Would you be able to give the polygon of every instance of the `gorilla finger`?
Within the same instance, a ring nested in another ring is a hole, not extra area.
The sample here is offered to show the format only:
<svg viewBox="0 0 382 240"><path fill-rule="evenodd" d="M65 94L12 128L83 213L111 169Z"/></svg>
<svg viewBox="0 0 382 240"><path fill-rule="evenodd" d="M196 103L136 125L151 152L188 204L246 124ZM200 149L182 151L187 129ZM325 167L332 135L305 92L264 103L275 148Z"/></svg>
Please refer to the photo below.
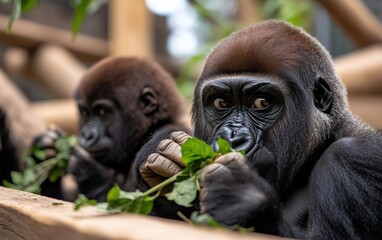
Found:
<svg viewBox="0 0 382 240"><path fill-rule="evenodd" d="M57 154L57 150L50 148L49 149L45 149L44 151L45 155L45 159L49 159L55 157Z"/></svg>
<svg viewBox="0 0 382 240"><path fill-rule="evenodd" d="M231 172L228 168L221 164L217 163L213 163L203 168L200 177L200 182L202 190L206 185L207 185L212 182L223 182L225 187L225 184L229 182L232 177L232 173Z"/></svg>
<svg viewBox="0 0 382 240"><path fill-rule="evenodd" d="M185 143L189 138L193 138L190 135L183 131L176 131L172 133L171 134L171 139L175 142L181 145Z"/></svg>
<svg viewBox="0 0 382 240"><path fill-rule="evenodd" d="M48 135L46 134L43 135L38 137L34 139L33 144L33 145L43 149L48 148L54 148L54 146L55 140Z"/></svg>
<svg viewBox="0 0 382 240"><path fill-rule="evenodd" d="M167 158L175 162L179 165L183 167L185 166L181 159L182 159L181 148L181 146L177 143L169 139L165 139L160 142L158 146L158 152L160 153Z"/></svg>
<svg viewBox="0 0 382 240"><path fill-rule="evenodd" d="M231 170L231 171L235 171L236 173L244 171L251 171L251 169L249 167L248 162L245 156L240 153L236 152L233 152L222 155L215 160L215 163L219 163L225 166Z"/></svg>
<svg viewBox="0 0 382 240"><path fill-rule="evenodd" d="M149 168L154 172L159 175L165 177L170 177L174 175L182 170L182 167L177 164L176 163L161 155L160 154L154 153L155 154L151 154L148 158L148 161L146 162L147 168Z"/></svg>
<svg viewBox="0 0 382 240"><path fill-rule="evenodd" d="M140 166L139 171L144 181L151 187L152 187L160 183L165 180L165 178L159 175L154 172L148 167L148 163L147 162L144 164Z"/></svg>

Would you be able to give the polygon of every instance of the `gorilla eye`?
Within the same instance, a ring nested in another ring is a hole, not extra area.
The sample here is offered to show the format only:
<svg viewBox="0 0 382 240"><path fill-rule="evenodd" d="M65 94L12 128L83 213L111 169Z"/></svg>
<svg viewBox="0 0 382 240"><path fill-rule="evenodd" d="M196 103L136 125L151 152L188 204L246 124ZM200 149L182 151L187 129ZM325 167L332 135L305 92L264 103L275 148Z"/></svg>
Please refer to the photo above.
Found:
<svg viewBox="0 0 382 240"><path fill-rule="evenodd" d="M259 110L268 108L270 105L270 101L268 99L264 98L256 98L251 107Z"/></svg>
<svg viewBox="0 0 382 240"><path fill-rule="evenodd" d="M97 109L97 115L104 118L108 116L109 114L109 110L103 107L101 107Z"/></svg>
<svg viewBox="0 0 382 240"><path fill-rule="evenodd" d="M225 100L221 98L216 98L213 102L214 107L217 109L227 108L228 106L228 102Z"/></svg>
<svg viewBox="0 0 382 240"><path fill-rule="evenodd" d="M80 114L82 118L85 118L89 116L90 115L88 110L86 109L80 109Z"/></svg>

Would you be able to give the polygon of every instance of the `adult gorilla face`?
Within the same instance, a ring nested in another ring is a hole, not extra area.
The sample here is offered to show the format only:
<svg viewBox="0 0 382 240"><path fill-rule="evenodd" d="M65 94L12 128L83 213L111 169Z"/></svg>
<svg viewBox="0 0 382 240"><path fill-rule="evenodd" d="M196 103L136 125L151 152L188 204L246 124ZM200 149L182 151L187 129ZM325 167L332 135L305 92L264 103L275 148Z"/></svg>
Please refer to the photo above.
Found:
<svg viewBox="0 0 382 240"><path fill-rule="evenodd" d="M281 88L269 78L258 76L243 76L223 77L209 82L204 85L202 89L202 94L204 110L204 114L207 122L212 126L212 131L210 137L209 142L213 142L215 147L217 139L222 138L226 139L234 149L245 151L251 160L254 154L259 148L260 141L264 138L264 131L275 124L275 122L284 114L284 99Z"/></svg>

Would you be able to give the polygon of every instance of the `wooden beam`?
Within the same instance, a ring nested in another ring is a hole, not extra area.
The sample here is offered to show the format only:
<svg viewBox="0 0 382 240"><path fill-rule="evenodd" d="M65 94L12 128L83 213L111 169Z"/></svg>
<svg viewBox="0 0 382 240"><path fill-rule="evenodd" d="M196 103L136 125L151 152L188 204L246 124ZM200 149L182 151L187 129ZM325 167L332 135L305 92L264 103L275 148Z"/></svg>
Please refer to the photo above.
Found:
<svg viewBox="0 0 382 240"><path fill-rule="evenodd" d="M29 147L34 137L42 133L46 130L46 124L39 116L35 114L30 110L30 106L29 102L26 98L13 83L3 72L0 68L0 88L1 92L0 97L0 107L6 112L7 122L10 128L10 137L12 141L16 148L17 152L21 156L22 152L28 147Z"/></svg>
<svg viewBox="0 0 382 240"><path fill-rule="evenodd" d="M68 49L81 59L94 62L104 57L108 54L108 45L105 40L81 34L78 35L73 41L71 32L26 20L22 19L16 20L13 25L11 34L5 34L9 18L9 17L0 14L0 43L21 47L33 50L42 45L47 43L60 45Z"/></svg>
<svg viewBox="0 0 382 240"><path fill-rule="evenodd" d="M36 77L35 82L54 96L60 98L72 98L77 88L82 77L85 73L87 69L75 56L62 47L51 45L44 45L38 49L34 55L32 60L33 72Z"/></svg>
<svg viewBox="0 0 382 240"><path fill-rule="evenodd" d="M349 98L349 106L353 113L359 117L364 121L368 123L372 126L379 129L382 129L382 120L381 122L382 116L382 96L380 95L350 95Z"/></svg>
<svg viewBox="0 0 382 240"><path fill-rule="evenodd" d="M317 0L329 13L338 23L344 30L354 42L354 43L360 47L363 47L378 43L382 43L382 24L360 0Z"/></svg>
<svg viewBox="0 0 382 240"><path fill-rule="evenodd" d="M111 0L109 4L109 21L110 55L124 55L144 57L150 57L153 55L152 50L152 44L151 14L145 5L145 1L139 0L140 1L132 0Z"/></svg>
<svg viewBox="0 0 382 240"><path fill-rule="evenodd" d="M13 239L18 240L24 239L33 240L46 239L65 240L69 239L94 240L111 240L116 239L123 240L148 239L153 240L158 239L175 240L179 239L190 240L199 240L203 239L214 240L271 240L282 239L279 237L254 233L252 234L242 234L231 232L224 230L217 230L201 227L194 227L182 222L132 214L118 214L106 213L93 207L86 207L80 211L74 212L72 203L66 202L6 188L0 187L0 239Z"/></svg>
<svg viewBox="0 0 382 240"><path fill-rule="evenodd" d="M339 57L335 59L335 67L338 74L345 84L347 88L349 93L382 93L382 44L377 45L373 46L360 50L356 51L346 55Z"/></svg>
<svg viewBox="0 0 382 240"><path fill-rule="evenodd" d="M67 134L78 134L79 122L79 118L78 114L77 105L73 99L64 99L62 100L54 100L33 102L31 105L32 112L40 117L46 122L50 124L56 125L64 130Z"/></svg>

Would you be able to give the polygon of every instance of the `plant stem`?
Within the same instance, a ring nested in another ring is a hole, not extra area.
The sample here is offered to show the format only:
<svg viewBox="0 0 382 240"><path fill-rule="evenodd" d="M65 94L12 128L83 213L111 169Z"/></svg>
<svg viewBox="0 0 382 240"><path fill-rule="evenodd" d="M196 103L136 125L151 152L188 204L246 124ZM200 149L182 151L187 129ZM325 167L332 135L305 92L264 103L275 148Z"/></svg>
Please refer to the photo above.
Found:
<svg viewBox="0 0 382 240"><path fill-rule="evenodd" d="M157 185L149 189L142 194L142 196L149 196L151 194L156 192L160 190L164 187L176 181L177 177L183 174L183 170L169 178Z"/></svg>

